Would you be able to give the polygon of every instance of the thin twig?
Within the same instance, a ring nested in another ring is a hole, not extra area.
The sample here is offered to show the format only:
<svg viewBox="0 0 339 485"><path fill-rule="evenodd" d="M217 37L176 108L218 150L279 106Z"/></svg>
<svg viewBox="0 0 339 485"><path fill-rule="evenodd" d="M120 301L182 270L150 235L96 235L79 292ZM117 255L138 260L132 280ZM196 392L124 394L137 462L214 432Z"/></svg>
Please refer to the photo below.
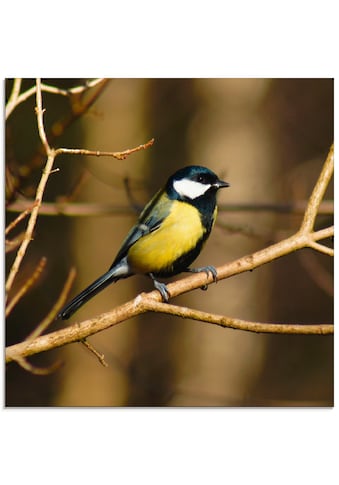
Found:
<svg viewBox="0 0 339 485"><path fill-rule="evenodd" d="M35 269L33 273L29 278L14 296L9 302L6 307L5 314L6 318L11 312L15 306L19 301L27 292L38 279L46 265L47 259L46 257L42 257L39 263Z"/></svg>
<svg viewBox="0 0 339 485"><path fill-rule="evenodd" d="M137 152L141 150L146 149L153 145L155 139L153 138L144 144L142 144L134 148L118 152L104 151L83 149L79 149L59 148L56 151L56 155L64 154L81 155L95 156L100 157L104 156L113 157L119 160L123 160L127 158L131 154Z"/></svg>
<svg viewBox="0 0 339 485"><path fill-rule="evenodd" d="M332 144L323 167L320 175L315 185L308 203L301 226L300 231L304 233L311 232L313 229L316 217L317 217L319 207L326 191L329 183L333 175L334 165L334 145Z"/></svg>
<svg viewBox="0 0 339 485"><path fill-rule="evenodd" d="M328 247L313 241L309 243L309 246L317 251L332 257L334 256L334 249Z"/></svg>
<svg viewBox="0 0 339 485"><path fill-rule="evenodd" d="M22 232L18 235L17 235L15 239L10 239L12 240L6 239L5 242L5 250L6 254L11 252L18 248L22 242L25 234L26 233Z"/></svg>
<svg viewBox="0 0 339 485"><path fill-rule="evenodd" d="M14 78L11 94L6 105L5 114L5 119L9 118L8 117L18 104L18 100L21 88L22 80L21 78L16 78L15 80Z"/></svg>
<svg viewBox="0 0 339 485"><path fill-rule="evenodd" d="M55 321L56 316L61 308L65 303L70 290L75 278L76 274L76 270L72 267L61 292L56 302L50 311L47 315L33 331L26 337L26 341L32 340L36 338L40 335L47 329L49 325Z"/></svg>
<svg viewBox="0 0 339 485"><path fill-rule="evenodd" d="M52 94L57 94L62 95L67 97L68 96L77 94L81 94L107 80L103 78L97 78L90 81L86 81L84 85L76 86L72 88L66 89L64 89L49 85L45 83L42 83L41 86L42 91L48 92Z"/></svg>
<svg viewBox="0 0 339 485"><path fill-rule="evenodd" d="M156 301L152 299L145 299L144 303L148 311L156 312L178 316L186 319L188 318L193 320L215 324L223 327L258 333L291 334L308 335L320 334L324 335L329 334L333 334L333 325L329 324L306 324L308 325L294 324L262 323L247 321L209 313L197 310Z"/></svg>
<svg viewBox="0 0 339 485"><path fill-rule="evenodd" d="M89 343L87 339L85 338L80 341L87 349L97 357L99 361L104 367L108 367L108 365L106 361L105 362L104 354L99 353L93 346L93 345Z"/></svg>
<svg viewBox="0 0 339 485"><path fill-rule="evenodd" d="M37 119L37 123L39 134L40 139L44 147L45 151L46 154L49 155L51 151L47 138L44 126L43 116L45 111L42 106L41 80L41 79L37 78L36 83L37 88L36 95L36 108L35 108Z"/></svg>
<svg viewBox="0 0 339 485"><path fill-rule="evenodd" d="M5 230L5 235L8 235L11 230L22 220L30 213L37 204L36 200L35 202L28 207L21 213L20 213L18 217L7 226Z"/></svg>
<svg viewBox="0 0 339 485"><path fill-rule="evenodd" d="M22 357L18 357L14 359L22 368L35 375L48 375L54 372L60 368L63 362L59 361L58 361L45 368L38 367L32 364Z"/></svg>

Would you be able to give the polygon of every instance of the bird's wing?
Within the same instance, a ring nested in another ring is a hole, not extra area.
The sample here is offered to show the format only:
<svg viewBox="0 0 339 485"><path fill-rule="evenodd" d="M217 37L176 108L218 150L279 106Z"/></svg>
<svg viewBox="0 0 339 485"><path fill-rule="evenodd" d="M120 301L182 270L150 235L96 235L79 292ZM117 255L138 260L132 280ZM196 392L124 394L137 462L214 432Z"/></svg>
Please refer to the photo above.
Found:
<svg viewBox="0 0 339 485"><path fill-rule="evenodd" d="M138 241L142 237L158 229L161 225L163 221L168 215L170 211L171 202L167 197L164 190L160 190L145 207L140 215L137 223L128 233L116 257L111 266L112 269L119 261L126 256L130 247Z"/></svg>

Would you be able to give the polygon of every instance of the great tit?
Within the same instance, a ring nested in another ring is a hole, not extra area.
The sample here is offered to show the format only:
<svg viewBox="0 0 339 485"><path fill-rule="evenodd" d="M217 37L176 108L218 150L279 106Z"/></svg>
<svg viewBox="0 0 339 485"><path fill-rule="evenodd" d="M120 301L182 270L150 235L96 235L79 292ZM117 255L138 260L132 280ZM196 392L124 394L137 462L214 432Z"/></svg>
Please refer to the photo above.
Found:
<svg viewBox="0 0 339 485"><path fill-rule="evenodd" d="M228 183L221 180L212 171L205 167L192 165L181 169L174 173L168 180L164 188L158 191L142 211L136 225L130 230L109 270L93 282L62 309L58 317L66 320L85 303L108 285L119 280L137 274L144 274L149 276L165 302L169 300L169 293L165 284L160 282L156 278L169 277L182 272L202 272L211 273L216 282L216 269L212 266L193 269L189 267L199 254L211 231L217 214L216 195L220 188L229 187Z"/></svg>

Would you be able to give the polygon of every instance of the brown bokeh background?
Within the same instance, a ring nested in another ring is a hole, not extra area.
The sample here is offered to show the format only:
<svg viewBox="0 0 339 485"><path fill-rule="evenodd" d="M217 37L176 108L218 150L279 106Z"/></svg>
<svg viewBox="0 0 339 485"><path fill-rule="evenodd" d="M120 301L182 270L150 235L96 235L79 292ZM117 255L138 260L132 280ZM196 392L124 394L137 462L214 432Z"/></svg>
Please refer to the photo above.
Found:
<svg viewBox="0 0 339 485"><path fill-rule="evenodd" d="M188 164L205 164L232 185L220 194L219 203L275 204L305 199L309 196L333 140L333 79L114 79L87 113L69 127L53 145L113 151L134 147L154 137L154 146L120 161L110 158L58 157L56 165L61 171L52 175L45 196L47 202L68 194L82 172L84 176L76 201L112 203L120 208L132 205L123 183L127 176L133 198L142 206L174 170ZM64 367L47 376L34 376L12 363L6 369L6 406L333 406L333 336L258 335L155 314L148 314L123 323L90 338L90 342L103 354L110 367L105 368L79 343L32 358L32 363L43 367L61 358ZM208 292L195 291L175 299L175 303L242 319L292 323L333 323L333 261L327 256L306 249L248 273L209 286ZM136 216L123 210L119 215L73 218L40 216L30 247L15 286L19 287L43 255L49 260L39 284L20 302L7 321L6 344L13 344L26 337L54 304L70 267L74 265L78 272L72 297L108 268ZM292 233L300 223L301 215L272 212L220 210L217 224L197 264L217 266L257 250ZM22 178L22 195L31 197L42 166L35 154L38 142L34 111L34 101L32 97L17 109L9 119L6 135L6 162L11 171ZM111 309L153 286L146 278L139 276L112 285L84 306L70 321L80 321ZM66 99L44 93L45 120L48 128L69 109ZM61 87L75 86L84 80L46 80ZM318 217L318 226L331 224L327 217ZM65 326L68 322L55 322L50 331ZM8 211L5 222L9 222L16 216ZM15 255L9 254L7 272ZM333 198L333 186L325 196ZM25 80L27 88L34 81Z"/></svg>

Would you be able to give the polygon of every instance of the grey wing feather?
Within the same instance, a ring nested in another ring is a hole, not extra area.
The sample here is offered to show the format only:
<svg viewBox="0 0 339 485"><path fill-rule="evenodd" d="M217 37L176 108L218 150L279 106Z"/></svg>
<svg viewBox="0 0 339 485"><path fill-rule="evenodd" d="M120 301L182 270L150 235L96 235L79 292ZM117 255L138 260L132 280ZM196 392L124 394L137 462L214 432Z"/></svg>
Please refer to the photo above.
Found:
<svg viewBox="0 0 339 485"><path fill-rule="evenodd" d="M112 264L110 269L114 267L119 261L127 255L129 249L142 237L159 228L162 222L168 214L170 209L170 201L165 200L160 206L161 208L161 215L157 209L159 200L164 194L164 190L160 190L143 209L136 224L128 233L115 259Z"/></svg>

